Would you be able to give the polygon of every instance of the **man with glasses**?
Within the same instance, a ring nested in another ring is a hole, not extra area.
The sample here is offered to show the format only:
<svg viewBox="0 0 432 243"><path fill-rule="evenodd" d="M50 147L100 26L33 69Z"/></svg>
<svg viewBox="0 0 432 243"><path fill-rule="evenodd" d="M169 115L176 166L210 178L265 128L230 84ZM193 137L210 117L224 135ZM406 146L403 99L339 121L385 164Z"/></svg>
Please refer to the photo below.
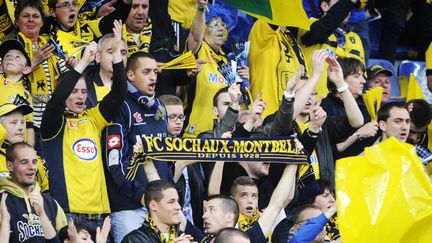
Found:
<svg viewBox="0 0 432 243"><path fill-rule="evenodd" d="M138 169L136 175L132 178L126 178L132 160L135 160L133 150L134 145L146 136L153 136L166 137L168 134L166 109L162 104L155 96L156 82L159 70L153 56L147 53L141 52L136 52L129 57L126 68L128 80L128 95L125 101L122 105L120 114L107 129L103 136L104 142L103 154L106 165L110 173L107 177L107 182L111 208L112 226L111 231L114 238L115 242L120 242L125 235L133 230L139 228L144 221L148 211L144 207L144 192L148 183L148 180L143 169ZM172 173L166 162L155 161L154 164L161 179L172 181Z"/></svg>
<svg viewBox="0 0 432 243"><path fill-rule="evenodd" d="M80 1L74 0L48 0L49 14L57 21L52 28L51 35L60 45L64 53L68 56L73 56L77 55L77 45L81 44L77 40L82 39L82 42L89 42L101 37L103 35L112 32L112 23L117 19L122 20L123 24L126 20L130 9L131 0L117 1L114 11L108 15L103 17L91 20L83 19L79 19L78 11L79 12ZM73 39L68 36L73 36L78 39Z"/></svg>
<svg viewBox="0 0 432 243"><path fill-rule="evenodd" d="M203 215L203 201L205 200L206 192L207 191L205 186L203 170L201 164L187 161L177 161L174 165L174 180L179 190L181 204L183 213L189 221L198 227L201 228L203 224L202 213ZM182 101L178 97L171 95L161 95L159 98L164 105L167 111L168 121L168 133L170 137L179 137L182 130L185 119L186 118L184 114Z"/></svg>

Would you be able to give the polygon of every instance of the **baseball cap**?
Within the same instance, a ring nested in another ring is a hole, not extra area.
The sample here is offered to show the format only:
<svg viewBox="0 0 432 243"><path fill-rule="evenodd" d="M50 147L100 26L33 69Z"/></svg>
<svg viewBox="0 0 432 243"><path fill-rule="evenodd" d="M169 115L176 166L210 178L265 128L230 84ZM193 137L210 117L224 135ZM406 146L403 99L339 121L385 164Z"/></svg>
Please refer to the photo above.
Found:
<svg viewBox="0 0 432 243"><path fill-rule="evenodd" d="M3 59L7 52L11 50L17 50L21 52L25 57L27 61L27 65L30 66L31 66L31 61L29 57L26 52L24 47L18 40L10 39L11 40L7 40L0 44L0 58Z"/></svg>
<svg viewBox="0 0 432 243"><path fill-rule="evenodd" d="M8 98L5 102L1 102L0 105L0 116L3 116L13 111L17 110L21 111L24 115L26 115L34 111L32 107L25 98L17 94Z"/></svg>
<svg viewBox="0 0 432 243"><path fill-rule="evenodd" d="M367 70L367 76L368 80L371 79L380 73L384 73L388 75L389 76L393 76L393 72L391 70L387 69L380 65L378 64L377 64L370 66Z"/></svg>

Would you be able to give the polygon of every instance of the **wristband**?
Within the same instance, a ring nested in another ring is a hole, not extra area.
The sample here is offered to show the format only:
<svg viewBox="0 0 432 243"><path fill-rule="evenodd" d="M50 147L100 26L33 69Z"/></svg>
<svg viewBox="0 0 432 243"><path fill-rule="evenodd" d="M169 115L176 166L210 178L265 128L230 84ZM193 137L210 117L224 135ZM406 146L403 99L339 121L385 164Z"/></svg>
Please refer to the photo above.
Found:
<svg viewBox="0 0 432 243"><path fill-rule="evenodd" d="M307 128L307 134L311 137L313 138L317 138L320 133L320 132L316 133L311 131L308 129ZM321 129L319 130L321 131Z"/></svg>
<svg viewBox="0 0 432 243"><path fill-rule="evenodd" d="M345 82L344 81L344 85L338 88L337 89L338 93L341 93L347 90L348 90L349 87L347 83Z"/></svg>
<svg viewBox="0 0 432 243"><path fill-rule="evenodd" d="M290 100L294 98L295 97L295 93L294 91L290 92L289 92L286 90L283 95L286 100Z"/></svg>

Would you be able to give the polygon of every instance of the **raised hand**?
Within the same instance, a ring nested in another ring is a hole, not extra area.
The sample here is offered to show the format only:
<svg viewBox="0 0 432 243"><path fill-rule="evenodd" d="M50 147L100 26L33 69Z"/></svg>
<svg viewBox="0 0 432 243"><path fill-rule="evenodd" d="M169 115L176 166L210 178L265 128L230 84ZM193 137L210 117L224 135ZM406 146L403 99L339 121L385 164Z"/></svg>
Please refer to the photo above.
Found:
<svg viewBox="0 0 432 243"><path fill-rule="evenodd" d="M326 60L328 64L328 74L329 80L335 84L336 88L339 88L346 84L344 80L343 71L338 61L334 58L328 57Z"/></svg>
<svg viewBox="0 0 432 243"><path fill-rule="evenodd" d="M197 0L197 8L202 11L206 9L207 7L208 0Z"/></svg>
<svg viewBox="0 0 432 243"><path fill-rule="evenodd" d="M106 3L100 7L97 13L96 18L102 17L108 15L114 11L115 9L115 7L114 7L117 2L117 0L111 0L111 1Z"/></svg>
<svg viewBox="0 0 432 243"><path fill-rule="evenodd" d="M261 99L262 95L262 91L260 91L254 101L252 105L252 116L254 120L253 122L254 122L261 116L264 111L266 107L266 103L265 101Z"/></svg>
<svg viewBox="0 0 432 243"><path fill-rule="evenodd" d="M97 51L97 43L95 41L91 41L86 47L84 51L84 53L81 60L85 61L87 64L95 60L95 58Z"/></svg>
<svg viewBox="0 0 432 243"><path fill-rule="evenodd" d="M239 110L240 108L239 101L242 94L241 95L241 91L239 85L238 85L234 83L229 87L228 92L230 96L232 103L231 107L234 109Z"/></svg>
<svg viewBox="0 0 432 243"><path fill-rule="evenodd" d="M316 75L321 76L322 72L323 74L324 69L323 64L324 66L324 62L329 55L327 51L325 50L315 50L312 57L312 62L313 74Z"/></svg>
<svg viewBox="0 0 432 243"><path fill-rule="evenodd" d="M111 42L111 48L113 52L114 53L119 52L120 48L120 44L122 41L122 21L120 20L114 20L112 29L114 34L114 41Z"/></svg>
<svg viewBox="0 0 432 243"><path fill-rule="evenodd" d="M302 65L300 65L297 71L291 78L292 79L287 80L285 92L286 93L293 96L295 88L298 82L304 74L305 70L305 67Z"/></svg>
<svg viewBox="0 0 432 243"><path fill-rule="evenodd" d="M96 243L106 243L110 231L111 225L111 219L109 216L105 218L103 224L102 229L99 227L97 227L96 232Z"/></svg>
<svg viewBox="0 0 432 243"><path fill-rule="evenodd" d="M318 133L321 127L325 121L327 116L327 114L322 108L320 105L321 101L321 99L319 99L315 104L309 115L310 115L310 124L309 129L311 132Z"/></svg>
<svg viewBox="0 0 432 243"><path fill-rule="evenodd" d="M6 201L8 194L9 193L4 192L1 199L0 204L0 224L2 227L4 223L8 223L9 225L11 217L8 211L7 204L6 206Z"/></svg>
<svg viewBox="0 0 432 243"><path fill-rule="evenodd" d="M245 66L244 66L239 69L238 70L238 74L240 77L240 78L248 80L250 80L250 74L249 67Z"/></svg>

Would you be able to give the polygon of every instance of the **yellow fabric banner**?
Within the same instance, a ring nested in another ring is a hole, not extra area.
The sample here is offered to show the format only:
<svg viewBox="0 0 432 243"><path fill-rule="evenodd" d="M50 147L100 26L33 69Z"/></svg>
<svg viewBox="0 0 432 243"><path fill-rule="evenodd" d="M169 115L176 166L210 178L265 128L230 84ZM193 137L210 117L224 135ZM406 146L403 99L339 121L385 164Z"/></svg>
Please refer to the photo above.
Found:
<svg viewBox="0 0 432 243"><path fill-rule="evenodd" d="M351 157L338 160L336 164L336 188L338 208L338 220L340 228L340 232L343 242L366 242L371 243L394 242L432 242L432 185L430 180L427 176L420 160L416 154L414 147L408 144L399 142L394 138L390 138L380 144L367 148L364 156Z"/></svg>

